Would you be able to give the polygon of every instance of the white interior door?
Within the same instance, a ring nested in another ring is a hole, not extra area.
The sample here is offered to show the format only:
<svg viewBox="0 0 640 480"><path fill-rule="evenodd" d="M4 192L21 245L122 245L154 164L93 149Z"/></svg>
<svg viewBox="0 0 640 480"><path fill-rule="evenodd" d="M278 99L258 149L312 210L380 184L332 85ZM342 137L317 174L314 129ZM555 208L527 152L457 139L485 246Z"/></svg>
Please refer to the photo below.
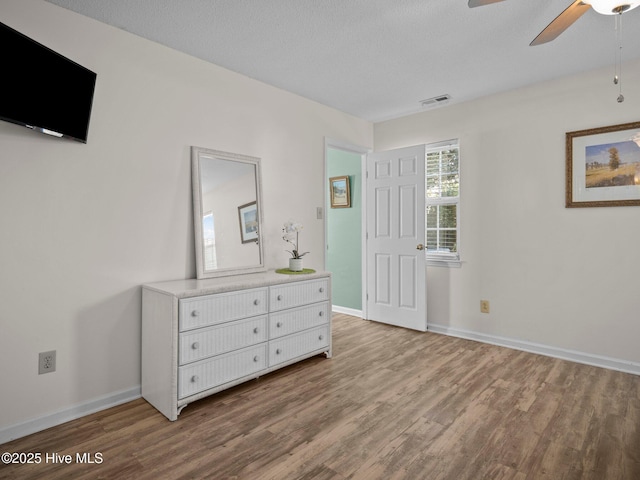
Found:
<svg viewBox="0 0 640 480"><path fill-rule="evenodd" d="M427 330L426 301L426 279L424 243L425 235L425 145L420 145L389 151L372 153L367 156L367 238L366 247L367 273L366 314L368 319L422 331Z"/></svg>

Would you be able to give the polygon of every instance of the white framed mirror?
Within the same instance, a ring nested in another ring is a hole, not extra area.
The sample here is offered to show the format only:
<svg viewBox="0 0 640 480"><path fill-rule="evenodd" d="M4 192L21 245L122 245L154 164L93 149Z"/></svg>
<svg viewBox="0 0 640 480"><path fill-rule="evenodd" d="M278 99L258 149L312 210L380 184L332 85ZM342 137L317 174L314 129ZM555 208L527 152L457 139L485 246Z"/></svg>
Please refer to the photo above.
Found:
<svg viewBox="0 0 640 480"><path fill-rule="evenodd" d="M265 271L262 233L260 226L263 216L262 207L260 158L192 146L191 152L195 247L196 251L196 270L198 279Z"/></svg>

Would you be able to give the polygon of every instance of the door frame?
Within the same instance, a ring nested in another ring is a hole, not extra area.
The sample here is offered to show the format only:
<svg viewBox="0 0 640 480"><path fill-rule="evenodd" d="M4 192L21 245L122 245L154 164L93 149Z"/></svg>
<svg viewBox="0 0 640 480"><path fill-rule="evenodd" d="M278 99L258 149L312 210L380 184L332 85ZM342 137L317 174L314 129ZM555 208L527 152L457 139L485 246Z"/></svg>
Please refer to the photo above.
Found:
<svg viewBox="0 0 640 480"><path fill-rule="evenodd" d="M373 151L373 149L348 143L344 141L335 139L328 137L324 137L324 163L323 167L324 201L323 224L324 229L323 248L323 263L325 270L327 267L327 255L328 233L327 213L330 207L328 170L327 161L328 149L332 149L346 151L352 153L359 154L361 159L361 197L362 207L361 214L362 236L361 240L362 270L361 280L362 292L362 297L361 302L362 306L361 317L367 319L366 284L367 275L366 254L366 214L367 210L366 181L366 166L367 154Z"/></svg>

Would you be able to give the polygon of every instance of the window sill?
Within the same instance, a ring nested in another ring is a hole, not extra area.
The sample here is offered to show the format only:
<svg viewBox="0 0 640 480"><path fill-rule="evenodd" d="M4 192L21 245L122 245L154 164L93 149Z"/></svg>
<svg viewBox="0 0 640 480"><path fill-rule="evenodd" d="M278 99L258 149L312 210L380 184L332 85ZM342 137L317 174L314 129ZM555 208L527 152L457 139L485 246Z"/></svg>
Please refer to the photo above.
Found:
<svg viewBox="0 0 640 480"><path fill-rule="evenodd" d="M449 258L427 258L426 261L427 266L443 267L452 268L460 268L462 264L461 259Z"/></svg>

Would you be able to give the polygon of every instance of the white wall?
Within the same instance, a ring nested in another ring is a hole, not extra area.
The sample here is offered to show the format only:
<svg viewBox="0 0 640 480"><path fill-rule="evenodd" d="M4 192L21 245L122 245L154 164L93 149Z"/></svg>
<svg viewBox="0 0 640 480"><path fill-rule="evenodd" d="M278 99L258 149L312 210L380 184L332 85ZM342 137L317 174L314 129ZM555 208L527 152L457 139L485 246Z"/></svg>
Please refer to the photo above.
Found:
<svg viewBox="0 0 640 480"><path fill-rule="evenodd" d="M304 258L310 268L322 268L323 231L314 208L323 205L323 152L325 136L371 147L373 127L369 123L123 32L40 0L3 0L0 4L1 21L98 73L88 145L46 136L0 121L0 381L0 430L120 392L135 392L140 382L141 283L195 277L189 151L191 145L262 157L266 261L269 268L287 265L287 254L280 236L281 225L290 218L304 223L304 245L312 252ZM37 375L38 352L56 349L57 372Z"/></svg>
<svg viewBox="0 0 640 480"><path fill-rule="evenodd" d="M611 69L604 69L378 124L374 128L375 149L380 150L458 138L461 146L461 249L463 264L460 269L430 268L428 275L428 322L453 332L463 331L501 337L635 363L636 371L640 365L640 274L640 207L590 208L568 209L564 207L565 183L565 132L640 121L640 62L624 65L625 103L616 103L617 91L611 80ZM491 301L491 314L480 314L479 303L482 298Z"/></svg>

